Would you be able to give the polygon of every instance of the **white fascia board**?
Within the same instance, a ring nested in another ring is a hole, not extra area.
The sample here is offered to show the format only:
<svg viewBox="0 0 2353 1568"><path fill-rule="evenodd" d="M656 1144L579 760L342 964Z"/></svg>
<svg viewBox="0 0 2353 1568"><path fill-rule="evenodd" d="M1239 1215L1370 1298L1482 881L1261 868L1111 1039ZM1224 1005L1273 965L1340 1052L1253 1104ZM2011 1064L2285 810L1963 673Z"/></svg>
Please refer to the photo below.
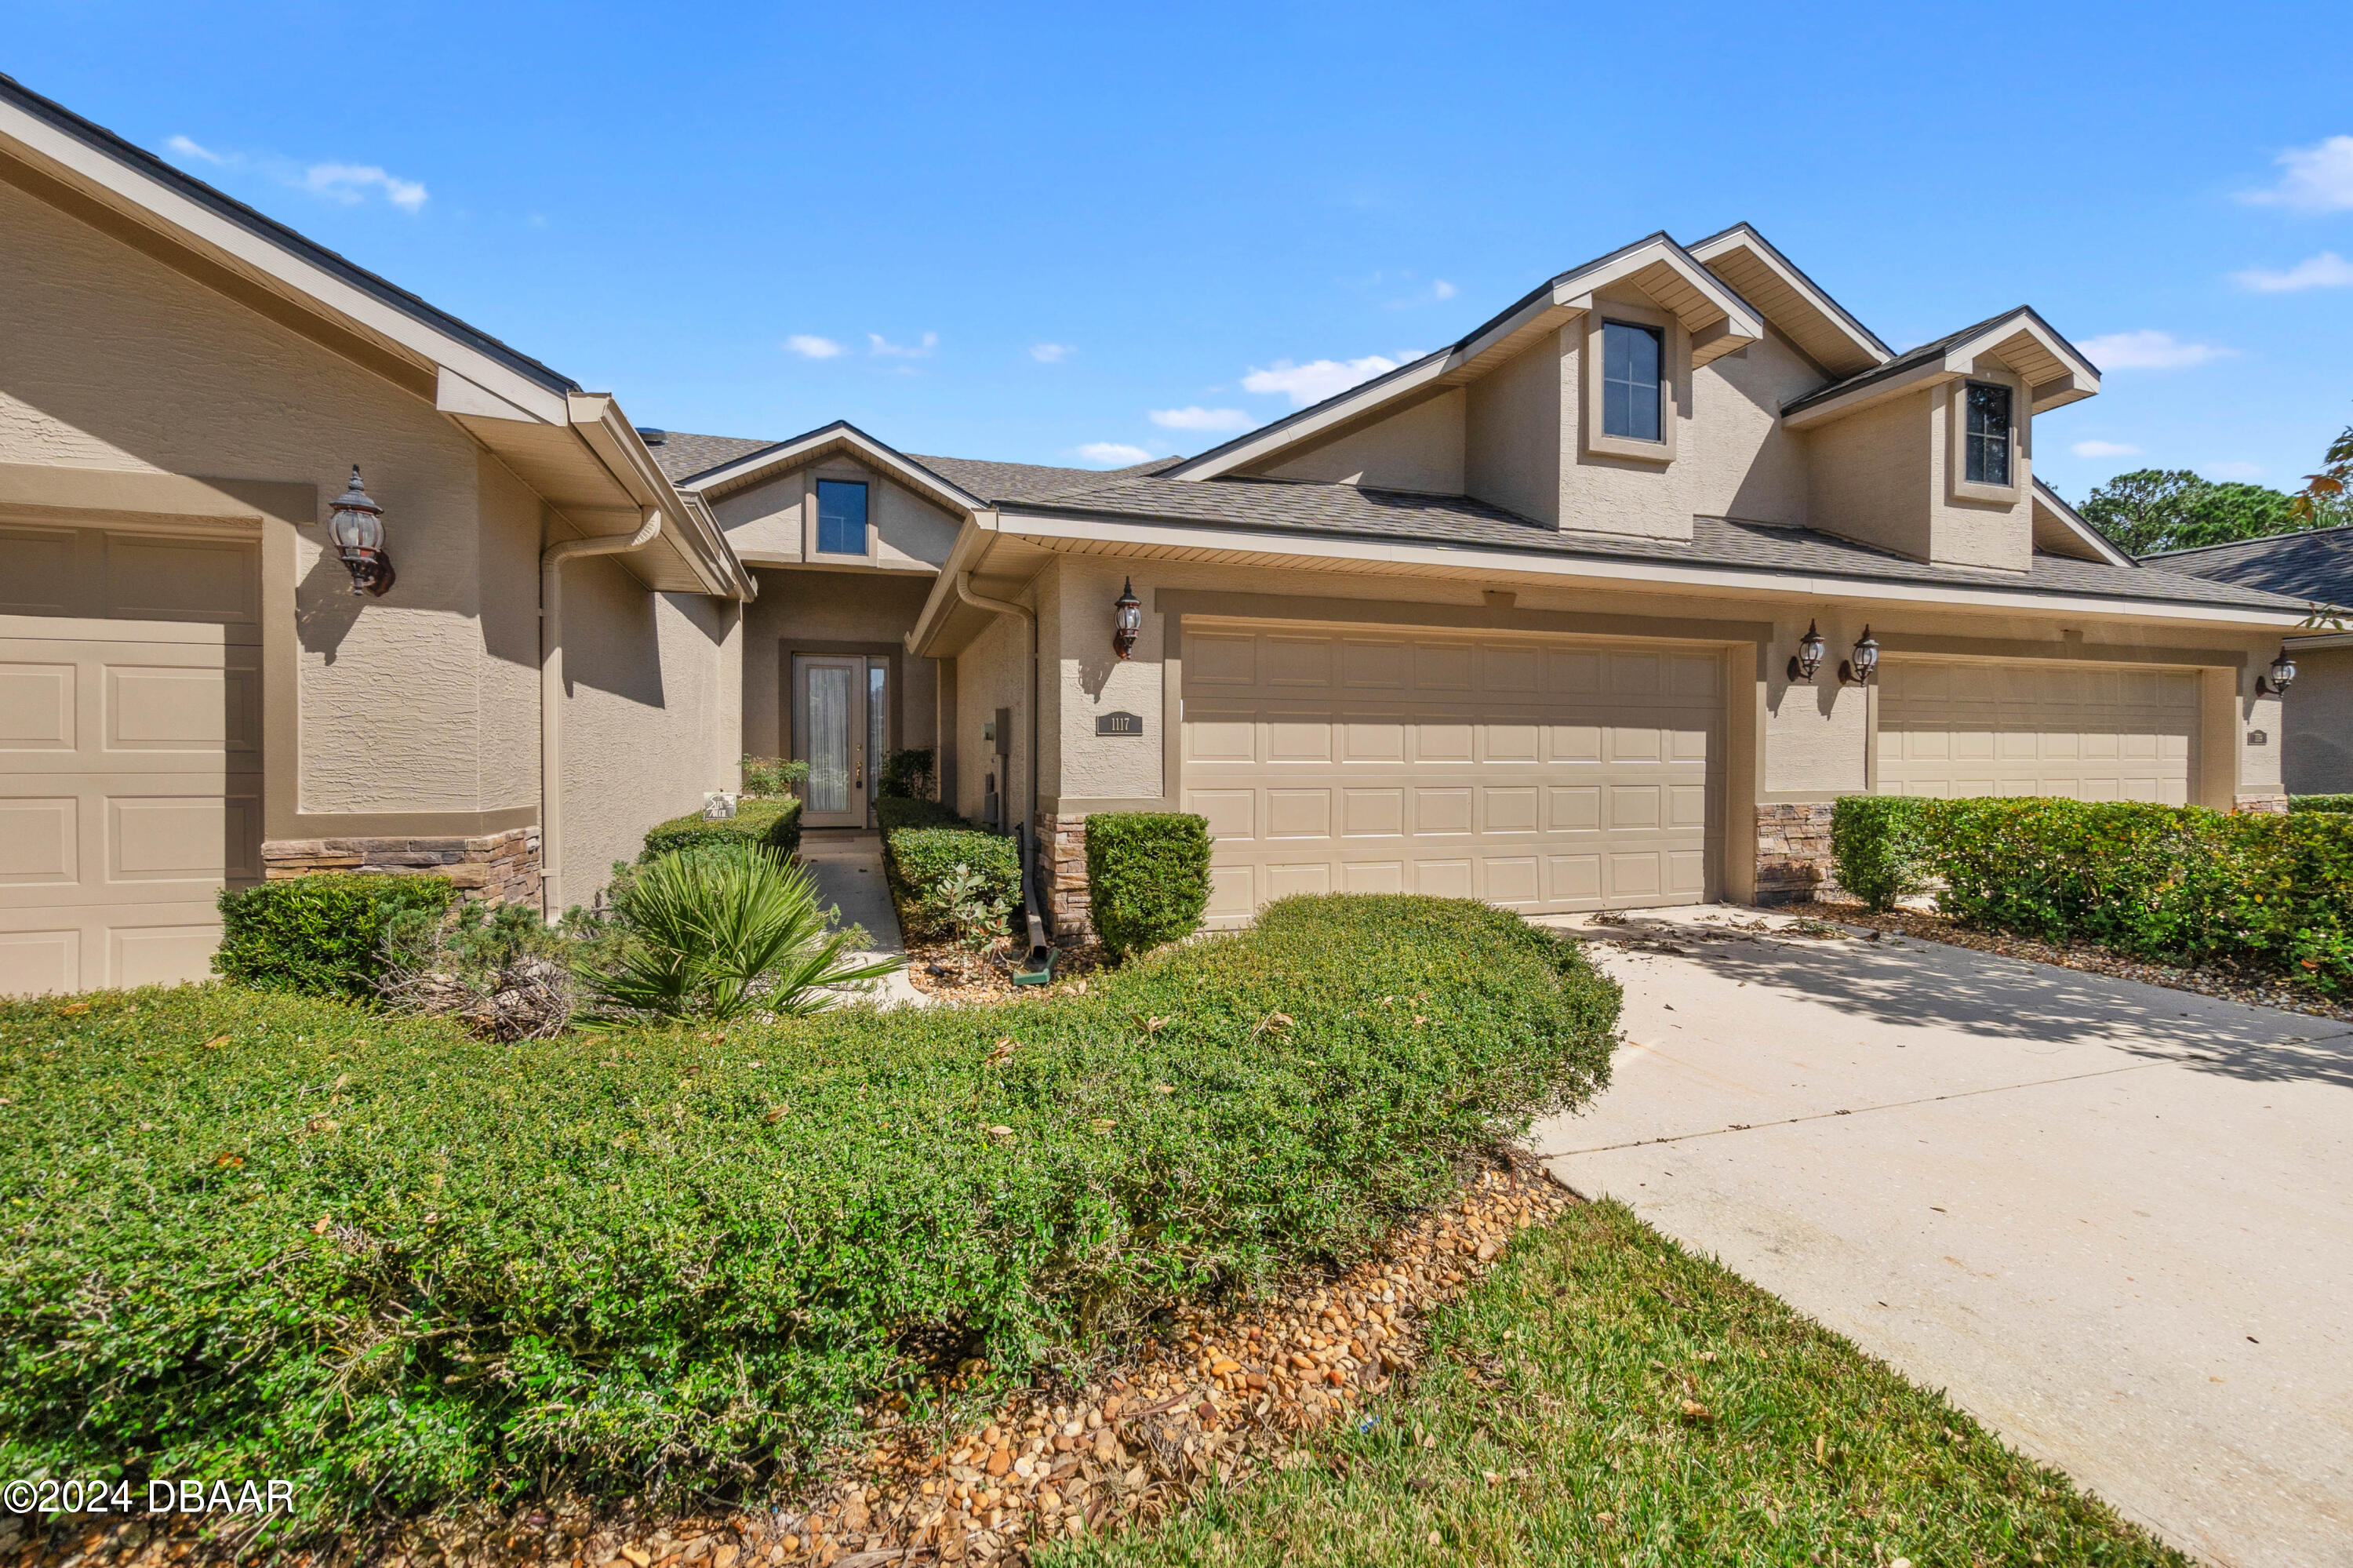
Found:
<svg viewBox="0 0 2353 1568"><path fill-rule="evenodd" d="M2303 624L2295 614L2179 603L2160 603L1932 584L1588 556L1568 557L1385 542L1342 536L1281 535L1181 524L1162 524L1006 513L997 527L1050 548L1062 540L1087 540L1151 548L1215 549L1345 565L1370 560L1459 571L1510 573L1707 591L1772 594L1800 600L1837 599L1943 605L2150 620L2219 622L2266 630Z"/></svg>
<svg viewBox="0 0 2353 1568"><path fill-rule="evenodd" d="M664 536L709 593L744 600L755 593L749 574L721 531L712 524L707 511L692 510L659 468L648 447L610 395L575 393L567 400L572 427L611 475L638 505L658 508L670 525Z"/></svg>
<svg viewBox="0 0 2353 1568"><path fill-rule="evenodd" d="M1984 331L1950 347L1944 357L1947 367L1957 374L1968 375L1978 357L2022 331L2066 367L2063 375L2046 384L2068 402L2096 394L2100 386L2099 372L2063 338L2039 320L2031 311L2021 310ZM2042 396L2042 386L2032 390L2038 399Z"/></svg>
<svg viewBox="0 0 2353 1568"><path fill-rule="evenodd" d="M259 275L309 300L368 335L389 342L428 364L451 367L466 378L547 423L565 422L564 394L518 374L501 362L290 253L164 185L5 101L0 101L0 137L20 147L35 162L66 170L73 182L95 187L202 249L227 258L237 270Z"/></svg>
<svg viewBox="0 0 2353 1568"><path fill-rule="evenodd" d="M1763 338L1766 324L1757 311L1683 249L1662 236L1603 259L1558 280L1551 292L1554 304L1578 312L1592 309L1594 293L1655 264L1666 263L1722 313L1731 324L1731 335L1751 342Z"/></svg>
<svg viewBox="0 0 2353 1568"><path fill-rule="evenodd" d="M694 476L689 488L705 493L754 480L772 471L790 468L833 446L848 447L876 466L892 473L911 488L932 494L955 510L968 514L986 506L986 503L842 420L773 447L763 449L719 468Z"/></svg>

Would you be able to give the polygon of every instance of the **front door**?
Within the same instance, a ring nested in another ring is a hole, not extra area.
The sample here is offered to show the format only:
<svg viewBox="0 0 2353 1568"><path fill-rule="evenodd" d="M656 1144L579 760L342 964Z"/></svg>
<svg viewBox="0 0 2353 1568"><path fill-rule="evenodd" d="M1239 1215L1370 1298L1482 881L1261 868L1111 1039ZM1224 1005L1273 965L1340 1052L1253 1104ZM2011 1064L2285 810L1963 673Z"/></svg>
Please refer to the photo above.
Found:
<svg viewBox="0 0 2353 1568"><path fill-rule="evenodd" d="M888 660L858 655L832 656L798 655L794 658L794 728L797 754L809 764L803 821L809 827L864 827L888 736Z"/></svg>

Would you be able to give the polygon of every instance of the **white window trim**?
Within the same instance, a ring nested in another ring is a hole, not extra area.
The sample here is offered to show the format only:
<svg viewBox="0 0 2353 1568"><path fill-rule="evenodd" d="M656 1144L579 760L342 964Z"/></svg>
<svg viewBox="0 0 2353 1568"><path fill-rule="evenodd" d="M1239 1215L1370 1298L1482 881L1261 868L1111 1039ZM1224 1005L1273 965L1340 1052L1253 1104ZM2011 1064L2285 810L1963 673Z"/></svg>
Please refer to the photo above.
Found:
<svg viewBox="0 0 2353 1568"><path fill-rule="evenodd" d="M1687 380L1690 352L1689 336L1675 315L1651 307L1611 298L1596 299L1585 320L1581 449L1587 456L1630 459L1663 466L1676 460L1679 417L1678 388ZM1662 439L1656 441L1608 435L1603 431L1604 360L1604 328L1610 321L1658 330L1662 346L1660 386Z"/></svg>

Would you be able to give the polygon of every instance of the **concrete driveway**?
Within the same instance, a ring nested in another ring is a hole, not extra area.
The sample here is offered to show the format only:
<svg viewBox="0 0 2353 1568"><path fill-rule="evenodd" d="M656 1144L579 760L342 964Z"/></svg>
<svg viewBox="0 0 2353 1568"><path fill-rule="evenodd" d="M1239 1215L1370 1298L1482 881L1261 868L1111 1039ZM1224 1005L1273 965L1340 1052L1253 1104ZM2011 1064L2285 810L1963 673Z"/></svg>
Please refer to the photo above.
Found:
<svg viewBox="0 0 2353 1568"><path fill-rule="evenodd" d="M2183 1550L2222 1564L2353 1563L2353 1026L1900 938L1822 940L1743 928L1790 922L1705 908L1579 930L1627 991L1626 1035L1611 1086L1587 1113L1541 1126L1537 1146L1574 1191L1620 1198L1659 1229L1729 1266L1963 1406L2027 1454L2057 1466Z"/></svg>

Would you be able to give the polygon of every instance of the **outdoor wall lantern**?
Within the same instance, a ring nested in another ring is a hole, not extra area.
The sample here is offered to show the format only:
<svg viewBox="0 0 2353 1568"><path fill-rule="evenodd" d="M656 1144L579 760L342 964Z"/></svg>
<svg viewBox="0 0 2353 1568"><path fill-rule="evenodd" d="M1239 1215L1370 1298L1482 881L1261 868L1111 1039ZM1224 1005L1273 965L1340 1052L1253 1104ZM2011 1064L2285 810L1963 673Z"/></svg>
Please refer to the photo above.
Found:
<svg viewBox="0 0 2353 1568"><path fill-rule="evenodd" d="M1129 658L1139 636L1142 622L1141 603L1134 593L1131 577L1124 582L1123 592L1114 606L1114 629L1112 642L1116 657L1122 661Z"/></svg>
<svg viewBox="0 0 2353 1568"><path fill-rule="evenodd" d="M1826 655L1826 642L1820 633L1815 622L1810 620L1809 629L1788 663L1788 679L1792 682L1811 682Z"/></svg>
<svg viewBox="0 0 2353 1568"><path fill-rule="evenodd" d="M2266 695L2282 695L2296 678L2296 666L2290 652L2284 647L2268 667L2268 680L2262 676L2258 676L2257 686L2259 694Z"/></svg>
<svg viewBox="0 0 2353 1568"><path fill-rule="evenodd" d="M382 507L366 495L358 466L353 465L348 490L332 502L328 531L352 577L353 594L383 597L395 585L396 574L388 554L383 548Z"/></svg>
<svg viewBox="0 0 2353 1568"><path fill-rule="evenodd" d="M1880 652L1879 645L1867 626L1862 635L1852 646L1851 661L1842 662L1840 673L1841 684L1868 684L1873 677Z"/></svg>

